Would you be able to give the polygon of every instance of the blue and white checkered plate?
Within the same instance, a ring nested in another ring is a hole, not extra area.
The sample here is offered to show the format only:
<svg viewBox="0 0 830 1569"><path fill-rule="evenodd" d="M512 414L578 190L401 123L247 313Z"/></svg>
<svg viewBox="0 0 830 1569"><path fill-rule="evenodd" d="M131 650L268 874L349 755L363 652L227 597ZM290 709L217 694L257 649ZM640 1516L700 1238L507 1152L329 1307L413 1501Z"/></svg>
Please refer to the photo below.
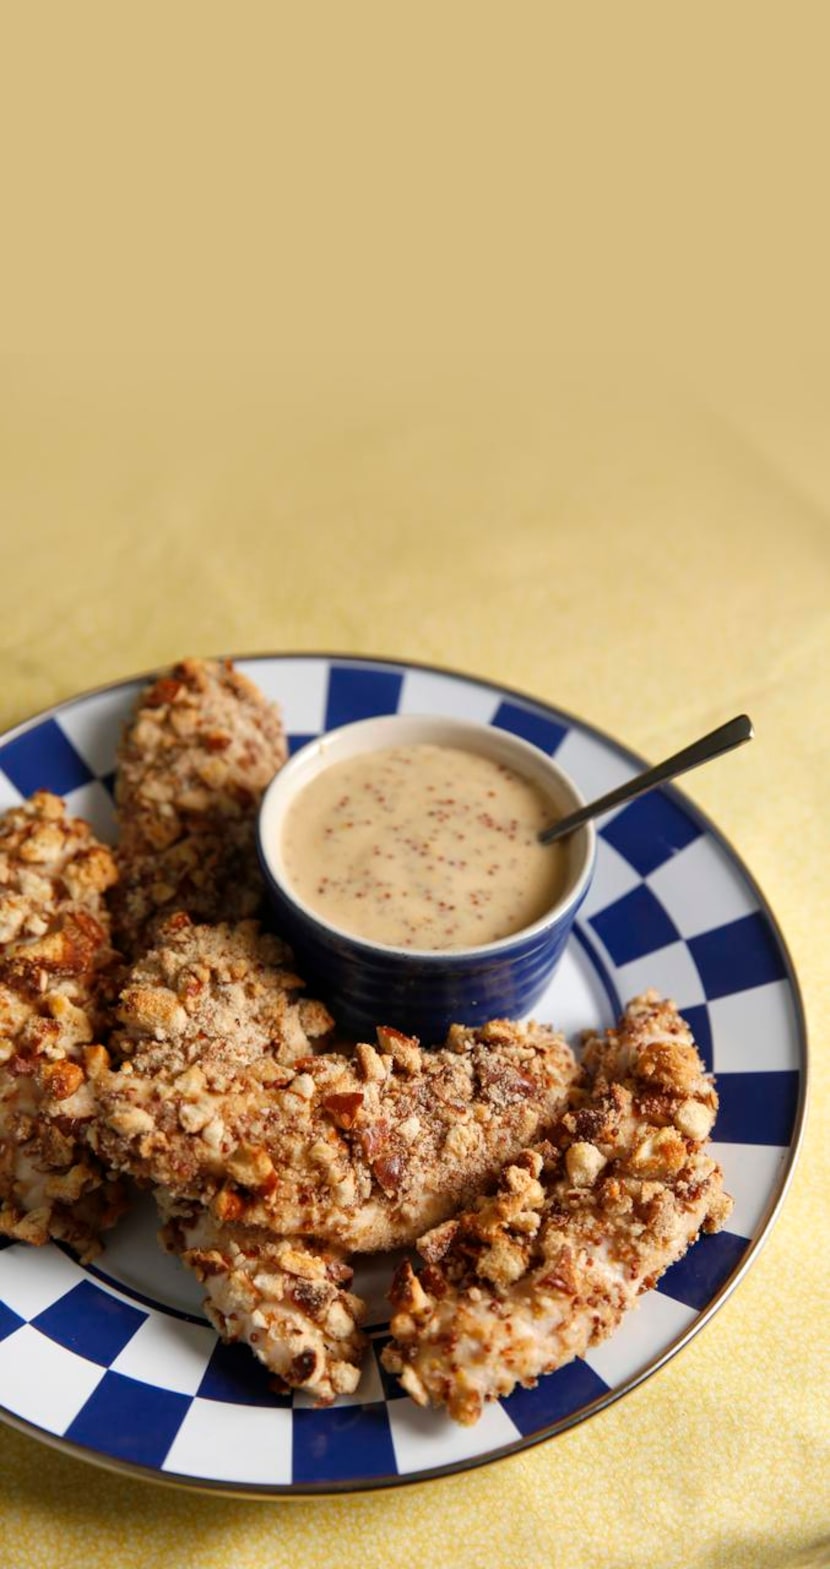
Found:
<svg viewBox="0 0 830 1569"><path fill-rule="evenodd" d="M751 877L711 825L675 790L655 792L605 818L599 834L596 876L560 969L534 1014L571 1034L589 1026L606 1027L629 998L651 985L676 1000L717 1080L720 1102L714 1150L736 1203L726 1231L704 1238L665 1275L609 1340L537 1385L489 1406L477 1427L460 1429L441 1413L418 1409L383 1372L378 1355L387 1337L385 1300L394 1261L379 1256L358 1271L354 1288L369 1300L371 1348L358 1392L321 1411L300 1393L282 1397L269 1391L267 1374L245 1348L223 1346L202 1315L197 1282L156 1246L153 1205L142 1202L116 1228L103 1255L86 1268L55 1244L39 1249L0 1241L0 1410L13 1424L78 1456L144 1477L241 1495L282 1496L384 1487L462 1470L520 1450L592 1415L661 1366L709 1319L755 1256L787 1189L802 1125L807 1047L797 983L778 929ZM282 655L241 660L238 665L282 708L293 748L332 726L385 712L440 713L487 722L521 735L555 756L590 800L633 775L642 762L592 728L546 705L474 679L396 661ZM113 838L112 776L117 738L142 682L133 680L69 701L18 728L0 742L0 809L43 786L55 791L105 839Z"/></svg>

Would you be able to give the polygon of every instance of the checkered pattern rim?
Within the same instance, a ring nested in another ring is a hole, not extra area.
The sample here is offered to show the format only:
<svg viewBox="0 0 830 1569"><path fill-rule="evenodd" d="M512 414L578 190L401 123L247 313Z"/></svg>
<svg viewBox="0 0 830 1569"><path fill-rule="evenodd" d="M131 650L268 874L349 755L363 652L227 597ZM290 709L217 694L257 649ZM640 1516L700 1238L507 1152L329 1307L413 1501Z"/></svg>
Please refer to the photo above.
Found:
<svg viewBox="0 0 830 1569"><path fill-rule="evenodd" d="M799 995L783 942L755 884L711 825L671 787L631 804L606 818L600 831L596 877L581 914L576 943L612 1007L651 983L675 997L717 1077L721 1102L716 1149L737 1204L727 1230L702 1241L664 1276L610 1340L564 1369L488 1408L481 1422L469 1432L412 1405L379 1365L386 1325L373 1326L368 1364L358 1393L327 1410L315 1410L303 1395L273 1396L266 1375L244 1348L222 1346L207 1323L106 1276L106 1267L85 1269L56 1247L34 1250L14 1243L0 1247L0 1402L11 1419L100 1461L196 1485L270 1494L382 1486L469 1467L525 1446L580 1420L654 1371L708 1317L747 1266L783 1194L797 1147L804 1099L805 1045ZM558 759L588 797L608 789L640 767L639 761L582 723L518 694L449 672L385 661L305 655L250 658L238 662L283 709L293 750L326 729L364 717L393 712L442 712L497 725L530 741ZM113 836L112 779L116 739L141 683L133 681L76 699L21 727L0 744L0 809L40 787L53 788L106 839Z"/></svg>

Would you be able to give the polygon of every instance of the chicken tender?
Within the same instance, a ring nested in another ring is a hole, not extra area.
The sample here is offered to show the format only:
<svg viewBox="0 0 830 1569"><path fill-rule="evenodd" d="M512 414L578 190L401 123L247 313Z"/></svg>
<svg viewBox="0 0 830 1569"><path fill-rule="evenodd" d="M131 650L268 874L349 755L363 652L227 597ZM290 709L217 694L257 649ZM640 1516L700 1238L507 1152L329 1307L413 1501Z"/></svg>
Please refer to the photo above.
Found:
<svg viewBox="0 0 830 1569"><path fill-rule="evenodd" d="M66 816L62 800L43 791L0 816L0 1233L40 1245L51 1237L67 1241L84 1259L97 1251L99 1232L116 1219L124 1204L121 1185L113 1181L82 1139L82 1130L94 1114L94 1082L110 1061L101 1040L103 993L113 971L108 918L103 896L117 876L111 852L97 842L87 824Z"/></svg>
<svg viewBox="0 0 830 1569"><path fill-rule="evenodd" d="M261 931L257 922L197 926L182 912L160 927L158 943L135 964L117 1002L112 1047L131 1062L122 1081L127 1088L155 1075L174 1080L191 1067L199 1070L185 1086L189 1093L200 1074L220 1094L251 1068L257 1068L260 1095L271 1065L287 1065L312 1052L312 1042L332 1030L333 1020L321 1003L302 997L303 980L294 972L292 951L277 937Z"/></svg>
<svg viewBox="0 0 830 1569"><path fill-rule="evenodd" d="M125 1061L99 1083L100 1114L92 1135L96 1148L113 1166L174 1195L208 1204L215 1220L265 1227L282 1235L307 1235L352 1251L385 1250L408 1243L468 1200L561 1111L577 1068L564 1039L541 1026L495 1021L478 1029L452 1028L444 1048L427 1052L392 1028L379 1028L376 1045L360 1043L351 1056L341 1052L311 1053L310 1039L331 1023L321 1005L296 1000L297 977L281 968L288 951L250 927L194 927L174 920L162 931L159 945L136 966L120 998L115 1044Z"/></svg>
<svg viewBox="0 0 830 1569"><path fill-rule="evenodd" d="M617 1029L587 1040L582 1081L550 1138L507 1164L494 1193L423 1237L418 1245L426 1264L418 1276L407 1261L398 1270L391 1290L393 1339L382 1354L384 1363L418 1404L444 1406L460 1424L477 1422L486 1401L509 1395L518 1383L527 1387L608 1336L635 1301L696 1239L700 1230L718 1231L732 1208L722 1188L722 1171L703 1147L716 1117L717 1098L710 1078L705 1074L689 1030L672 1005L651 992L631 1003Z"/></svg>
<svg viewBox="0 0 830 1569"><path fill-rule="evenodd" d="M298 1238L278 1239L264 1229L216 1222L203 1207L174 1201L164 1193L157 1195L165 1225L161 1235L162 1245L182 1259L205 1287L204 1311L225 1342L244 1341L285 1388L301 1389L322 1405L356 1390L366 1341L358 1327L364 1316L364 1303L348 1290L354 1273L338 1250Z"/></svg>
<svg viewBox="0 0 830 1569"><path fill-rule="evenodd" d="M120 828L118 859L123 874L112 898L116 937L125 953L135 957L148 946L157 920L182 909L201 921L244 919L258 913L264 896L255 847L256 811L264 789L287 757L286 743L279 711L231 663L190 659L182 661L143 690L135 717L126 730L117 755L116 796Z"/></svg>

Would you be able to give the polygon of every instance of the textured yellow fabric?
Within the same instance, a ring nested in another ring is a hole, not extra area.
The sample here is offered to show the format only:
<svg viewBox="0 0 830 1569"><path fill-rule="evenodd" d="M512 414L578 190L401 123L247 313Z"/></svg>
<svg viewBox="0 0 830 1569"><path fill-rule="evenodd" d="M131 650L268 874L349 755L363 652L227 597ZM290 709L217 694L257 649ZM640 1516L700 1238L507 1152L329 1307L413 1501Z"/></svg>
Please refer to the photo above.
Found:
<svg viewBox="0 0 830 1569"><path fill-rule="evenodd" d="M517 686L585 717L655 759L741 708L752 713L758 736L752 746L689 779L688 790L713 816L757 876L780 919L805 988L814 1044L812 1108L804 1152L778 1226L745 1281L696 1341L638 1390L577 1430L493 1468L383 1496L270 1506L185 1495L110 1476L7 1430L0 1431L3 1566L192 1566L379 1565L664 1566L820 1564L828 1550L827 1311L827 927L826 918L830 576L830 472L818 384L797 413L796 388L778 385L776 401L682 390L674 384L517 360L441 373L398 363L319 381L314 367L265 361L142 362L113 358L7 364L2 393L4 591L2 717L4 724L79 689L192 651L333 649L424 658Z"/></svg>
<svg viewBox="0 0 830 1569"><path fill-rule="evenodd" d="M1 4L0 71L0 726L87 687L193 652L328 649L424 659L516 686L582 716L654 760L743 708L756 720L757 741L687 782L755 874L780 920L804 987L813 1044L813 1094L803 1155L779 1222L743 1284L692 1344L629 1397L557 1440L484 1470L383 1496L278 1505L221 1500L120 1480L0 1427L0 1569L332 1569L478 1569L770 1569L830 1563L828 1388L828 998L827 915L830 669L830 368L828 325L826 3L671 5L448 0L217 4L212 0Z"/></svg>

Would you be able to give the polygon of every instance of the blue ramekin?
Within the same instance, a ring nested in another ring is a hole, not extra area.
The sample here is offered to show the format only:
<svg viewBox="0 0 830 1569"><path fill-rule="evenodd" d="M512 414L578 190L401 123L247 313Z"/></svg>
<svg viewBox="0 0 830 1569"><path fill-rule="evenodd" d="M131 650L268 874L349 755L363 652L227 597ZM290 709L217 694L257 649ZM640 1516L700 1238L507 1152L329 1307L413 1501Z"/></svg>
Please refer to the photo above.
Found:
<svg viewBox="0 0 830 1569"><path fill-rule="evenodd" d="M433 743L488 755L532 780L550 799L552 821L585 803L573 782L544 752L518 737L494 727L440 716L396 715L356 722L320 736L298 751L268 786L258 819L258 849L274 915L275 929L291 944L309 989L329 1006L342 1033L373 1042L377 1025L392 1026L428 1045L442 1042L451 1023L479 1024L496 1017L519 1018L528 1013L549 984L593 875L597 843L590 823L564 841L569 860L566 893L540 920L508 937L479 947L445 951L405 949L367 941L331 926L294 895L281 863L281 832L285 811L300 790L323 769L348 757L386 747Z"/></svg>

